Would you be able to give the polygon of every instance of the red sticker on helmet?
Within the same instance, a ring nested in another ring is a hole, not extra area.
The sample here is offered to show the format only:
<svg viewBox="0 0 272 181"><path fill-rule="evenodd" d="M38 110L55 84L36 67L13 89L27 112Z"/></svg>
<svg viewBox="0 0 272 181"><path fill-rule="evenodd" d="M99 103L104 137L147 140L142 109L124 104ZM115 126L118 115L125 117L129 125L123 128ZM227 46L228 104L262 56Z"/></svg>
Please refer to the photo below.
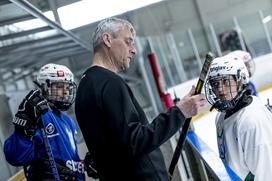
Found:
<svg viewBox="0 0 272 181"><path fill-rule="evenodd" d="M60 77L64 77L64 72L60 70L61 71L57 71L57 76Z"/></svg>

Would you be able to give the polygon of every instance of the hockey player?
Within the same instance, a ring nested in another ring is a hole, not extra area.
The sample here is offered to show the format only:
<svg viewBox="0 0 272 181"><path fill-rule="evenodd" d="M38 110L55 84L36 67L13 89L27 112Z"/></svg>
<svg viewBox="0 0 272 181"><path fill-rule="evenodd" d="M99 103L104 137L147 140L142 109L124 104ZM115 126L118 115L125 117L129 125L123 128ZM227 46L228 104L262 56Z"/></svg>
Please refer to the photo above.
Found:
<svg viewBox="0 0 272 181"><path fill-rule="evenodd" d="M247 69L241 58L230 56L224 56L214 59L212 64L210 70L205 86L206 97L209 103L219 112L216 118L217 139L219 152L221 159L225 161L242 179L249 180L253 177L258 181L269 181L272 177L272 143L271 139L272 135L272 115L269 111L257 97L250 95L250 91L248 86L249 76Z"/></svg>
<svg viewBox="0 0 272 181"><path fill-rule="evenodd" d="M228 55L240 58L241 59L242 59L246 66L249 74L249 77L252 77L254 67L254 63L250 54L251 53L241 50L235 50L237 51L230 52ZM253 82L249 80L249 83L248 84L251 91L251 94L255 96L257 96L257 91L255 86Z"/></svg>
<svg viewBox="0 0 272 181"><path fill-rule="evenodd" d="M42 120L51 147L58 172L58 177L62 180L85 180L84 175L84 166L78 155L77 146L75 140L76 126L72 119L68 117L68 115L63 112L70 108L74 101L76 90L76 86L72 73L66 66L54 64L47 64L41 68L37 76L37 82L40 86L40 89L32 90L24 99L19 106L18 111L15 115L13 122L15 129L14 133L5 141L4 147L4 151L6 159L12 166L24 166L25 170L25 174L28 180L54 180L54 172L51 171L52 165L50 165L48 153L46 150L45 143L39 127Z"/></svg>

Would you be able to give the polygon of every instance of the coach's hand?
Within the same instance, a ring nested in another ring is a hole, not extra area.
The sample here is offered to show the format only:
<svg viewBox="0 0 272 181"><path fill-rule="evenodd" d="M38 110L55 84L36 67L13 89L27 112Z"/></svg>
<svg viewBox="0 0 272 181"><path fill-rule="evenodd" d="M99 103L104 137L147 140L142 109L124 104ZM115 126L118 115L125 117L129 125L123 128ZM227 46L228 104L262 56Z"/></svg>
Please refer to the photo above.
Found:
<svg viewBox="0 0 272 181"><path fill-rule="evenodd" d="M204 95L202 94L194 95L195 90L195 86L194 88L193 86L189 93L185 96L178 102L176 104L177 108L178 106L179 108L186 118L190 118L194 116L198 113L199 113L202 108L205 107L205 106L207 102Z"/></svg>
<svg viewBox="0 0 272 181"><path fill-rule="evenodd" d="M85 157L84 160L84 168L87 173L88 176L93 178L96 179L98 178L98 174L96 168L96 166L93 159L92 154L91 156L90 152L87 152Z"/></svg>

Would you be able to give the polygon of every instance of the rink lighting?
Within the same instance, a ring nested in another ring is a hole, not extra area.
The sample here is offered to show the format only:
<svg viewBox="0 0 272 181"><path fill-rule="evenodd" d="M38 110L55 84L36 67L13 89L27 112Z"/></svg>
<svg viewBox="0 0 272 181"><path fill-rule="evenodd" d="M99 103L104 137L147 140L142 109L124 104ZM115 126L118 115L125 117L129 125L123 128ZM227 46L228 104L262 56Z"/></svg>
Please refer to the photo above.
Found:
<svg viewBox="0 0 272 181"><path fill-rule="evenodd" d="M63 27L63 28L68 30L83 26L84 25L92 23L103 19L121 14L130 11L158 2L162 1L164 0L107 0L99 0L94 3L94 1L87 0L83 0L78 2L65 6L59 8L58 11L61 23Z"/></svg>
<svg viewBox="0 0 272 181"><path fill-rule="evenodd" d="M16 23L13 24L13 26L18 28L17 30L18 32L18 29L26 31L27 30L33 29L45 26L47 26L47 23L46 23L40 19L36 18L34 19L28 20ZM46 17L53 21L54 21L54 16L52 12L53 11L48 11L43 13Z"/></svg>
<svg viewBox="0 0 272 181"><path fill-rule="evenodd" d="M263 20L262 20L264 24L269 23L267 22L271 21L272 17L270 14L268 17L267 15L264 19L263 17Z"/></svg>
<svg viewBox="0 0 272 181"><path fill-rule="evenodd" d="M103 19L109 17L117 15L139 8L155 3L159 2L164 0L129 0L131 1L123 0L114 0L116 1L108 0L101 0L97 1L95 5L94 5L93 1L87 0L81 0L81 1L65 6L58 8L58 13L60 18L61 24L64 29L69 30L73 29L95 22ZM16 32L24 31L41 27L48 24L38 18L36 19L28 20L12 24L9 29L13 29L15 33ZM42 38L56 33L55 29L43 32L36 33L34 37L38 38ZM43 14L51 20L54 21L54 16L52 11L43 12ZM107 6L104 5L107 4Z"/></svg>

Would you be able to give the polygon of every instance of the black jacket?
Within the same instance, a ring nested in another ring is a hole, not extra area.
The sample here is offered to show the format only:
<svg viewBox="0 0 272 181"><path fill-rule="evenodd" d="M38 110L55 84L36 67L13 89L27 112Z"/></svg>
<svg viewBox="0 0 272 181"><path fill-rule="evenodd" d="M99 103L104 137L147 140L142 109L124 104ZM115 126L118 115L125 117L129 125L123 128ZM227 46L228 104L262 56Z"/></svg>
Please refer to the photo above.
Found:
<svg viewBox="0 0 272 181"><path fill-rule="evenodd" d="M171 108L168 112L160 114L149 124L144 112L136 100L131 90L122 78L116 74L108 70L101 67L96 66L88 69L84 74L80 82L77 93L75 108L77 120L81 129L89 151L94 155L94 159L99 175L100 181L110 180L127 181L164 181L168 180L168 174L161 151L160 152L159 146L166 141L177 132L185 118L179 109L176 107Z"/></svg>

